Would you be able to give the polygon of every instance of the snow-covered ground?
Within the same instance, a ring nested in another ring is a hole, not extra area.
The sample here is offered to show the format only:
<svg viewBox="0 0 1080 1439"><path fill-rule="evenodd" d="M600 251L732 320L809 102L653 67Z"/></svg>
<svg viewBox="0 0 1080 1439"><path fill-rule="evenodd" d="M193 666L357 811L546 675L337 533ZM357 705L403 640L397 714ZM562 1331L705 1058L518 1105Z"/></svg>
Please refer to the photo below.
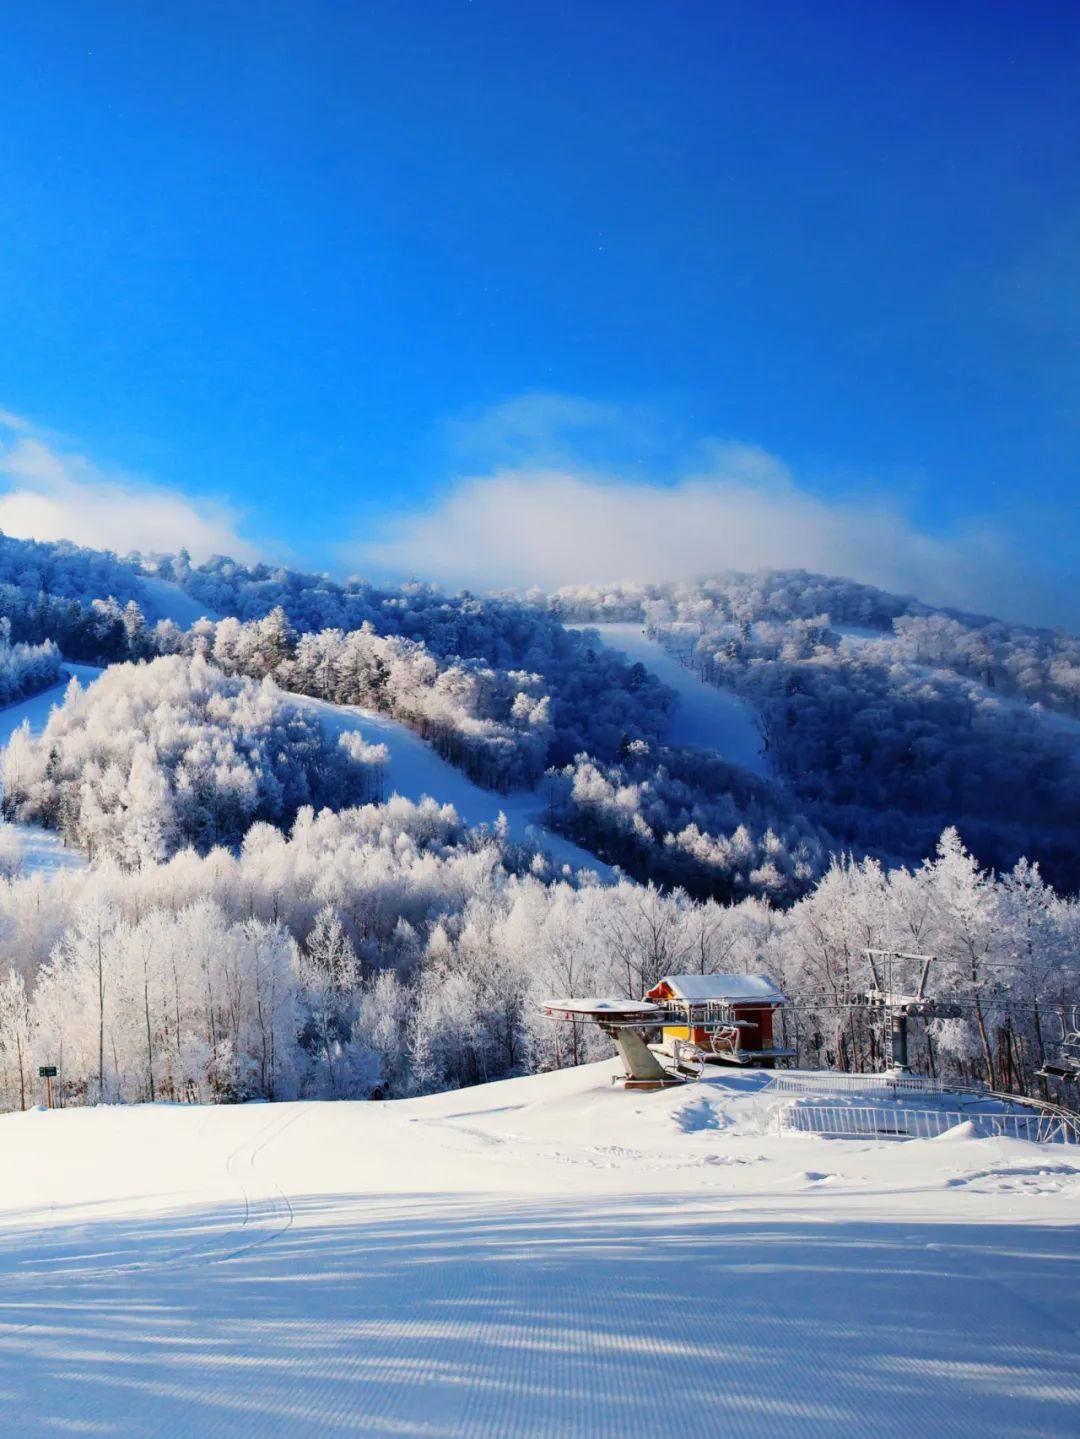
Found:
<svg viewBox="0 0 1080 1439"><path fill-rule="evenodd" d="M494 824L501 813L505 814L511 836L522 841L531 829L558 867L587 868L604 878L611 878L612 871L594 856L543 826L544 797L537 791L514 791L504 795L480 788L401 723L377 712L357 707L336 705L307 697L293 696L296 702L317 711L328 729L359 731L366 742L386 744L389 754L386 791L416 801L427 795L443 803L451 803L463 819L471 825Z"/></svg>
<svg viewBox="0 0 1080 1439"><path fill-rule="evenodd" d="M82 853L65 848L58 835L35 826L8 823L0 818L0 834L15 834L19 842L19 862L23 872L38 871L52 872L62 869L84 867L86 862ZM65 679L62 683L21 702L0 709L0 748L6 746L14 732L25 720L29 721L32 732L37 733L44 727L53 706L61 702L69 679ZM85 685L102 673L98 668L64 661L67 676L77 676Z"/></svg>
<svg viewBox="0 0 1080 1439"><path fill-rule="evenodd" d="M657 642L648 638L636 621L571 626L578 629L596 629L606 643L643 665L679 695L679 706L672 719L669 734L671 744L696 746L715 750L724 758L760 776L767 776L768 770L752 708L731 691L703 683L695 672L684 665Z"/></svg>
<svg viewBox="0 0 1080 1439"><path fill-rule="evenodd" d="M406 1102L37 1111L0 1118L0 1375L5 1435L36 1436L401 1436L559 1439L656 1436L1066 1436L1080 1431L1080 1338L1076 1311L1080 1150L960 1137L879 1144L760 1133L762 1075L731 1075L652 1095L612 1090L605 1064Z"/></svg>
<svg viewBox="0 0 1080 1439"><path fill-rule="evenodd" d="M187 594L176 583L153 576L141 576L138 582L140 593L141 608L151 624L163 619L171 619L184 630L201 618L217 619L221 617Z"/></svg>
<svg viewBox="0 0 1080 1439"><path fill-rule="evenodd" d="M61 703L70 677L77 677L83 685L89 684L101 674L101 669L93 666L64 661L65 678L60 683L27 699L0 709L0 747L5 746L14 732L25 720L29 721L32 732L37 733L43 729L53 707Z"/></svg>

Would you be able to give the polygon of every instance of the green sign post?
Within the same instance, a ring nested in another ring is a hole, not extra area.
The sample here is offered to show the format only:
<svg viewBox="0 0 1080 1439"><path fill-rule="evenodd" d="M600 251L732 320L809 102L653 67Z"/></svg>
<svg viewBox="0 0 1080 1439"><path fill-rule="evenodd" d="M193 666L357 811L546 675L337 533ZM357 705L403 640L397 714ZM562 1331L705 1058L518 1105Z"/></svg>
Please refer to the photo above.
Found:
<svg viewBox="0 0 1080 1439"><path fill-rule="evenodd" d="M47 1107L52 1109L52 1081L57 1075L57 1066L53 1065L43 1065L39 1067L39 1077L45 1079L46 1085Z"/></svg>

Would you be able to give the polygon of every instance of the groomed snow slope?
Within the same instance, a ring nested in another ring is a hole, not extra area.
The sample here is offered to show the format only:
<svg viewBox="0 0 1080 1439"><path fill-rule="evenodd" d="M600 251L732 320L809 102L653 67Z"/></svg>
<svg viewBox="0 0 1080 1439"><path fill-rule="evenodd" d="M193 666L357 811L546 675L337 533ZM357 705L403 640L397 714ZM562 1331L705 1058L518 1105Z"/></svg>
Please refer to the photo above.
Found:
<svg viewBox="0 0 1080 1439"><path fill-rule="evenodd" d="M606 1064L407 1102L38 1111L0 1118L0 1375L5 1433L23 1436L271 1436L276 1439L377 1435L511 1439L749 1436L1073 1435L1080 1426L1080 1347L1076 1310L1080 1162L1069 1149L957 1137L894 1144L761 1135L755 1121L757 1076L733 1076L650 1096L612 1090Z"/></svg>
<svg viewBox="0 0 1080 1439"><path fill-rule="evenodd" d="M141 605L150 624L169 618L184 630L202 618L219 619L219 615L181 589L176 583L153 576L141 576L138 581Z"/></svg>
<svg viewBox="0 0 1080 1439"><path fill-rule="evenodd" d="M597 630L605 643L625 654L632 662L638 661L679 695L679 706L672 718L668 738L674 745L688 745L715 750L723 758L763 777L770 773L762 751L762 738L756 726L753 711L740 697L731 692L702 682L696 673L682 664L656 641L650 640L636 621L575 626L571 628Z"/></svg>
<svg viewBox="0 0 1080 1439"><path fill-rule="evenodd" d="M501 813L505 815L511 837L523 841L531 830L557 866L592 870L605 879L612 877L612 870L587 851L543 826L544 800L536 791L513 791L504 795L480 788L401 723L374 711L292 695L296 703L317 710L327 730L358 730L367 743L386 745L389 755L386 791L416 801L428 795L443 804L449 803L469 825L494 825Z"/></svg>
<svg viewBox="0 0 1080 1439"><path fill-rule="evenodd" d="M27 699L0 709L0 747L5 746L16 729L25 721L29 721L32 732L37 733L43 729L53 707L62 703L64 694L71 677L76 677L85 687L103 672L98 667L64 661L65 678L58 684Z"/></svg>

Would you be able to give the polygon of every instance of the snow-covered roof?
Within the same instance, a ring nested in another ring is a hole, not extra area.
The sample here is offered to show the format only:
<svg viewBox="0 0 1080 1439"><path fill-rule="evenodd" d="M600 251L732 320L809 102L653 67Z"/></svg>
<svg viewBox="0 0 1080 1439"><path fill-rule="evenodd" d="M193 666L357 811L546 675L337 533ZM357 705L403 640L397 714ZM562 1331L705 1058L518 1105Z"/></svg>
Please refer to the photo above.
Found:
<svg viewBox="0 0 1080 1439"><path fill-rule="evenodd" d="M784 997L767 975L760 974L717 973L665 976L648 994L655 997L662 986L666 985L675 997L692 1002L706 1002L710 1001L731 1002L760 1000L770 1003L784 1003Z"/></svg>

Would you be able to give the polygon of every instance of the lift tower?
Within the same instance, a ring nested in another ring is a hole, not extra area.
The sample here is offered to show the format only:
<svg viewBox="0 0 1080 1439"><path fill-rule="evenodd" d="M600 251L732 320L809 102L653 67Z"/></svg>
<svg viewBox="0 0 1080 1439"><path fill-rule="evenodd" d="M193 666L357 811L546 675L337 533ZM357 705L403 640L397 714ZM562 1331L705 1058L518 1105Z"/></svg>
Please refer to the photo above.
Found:
<svg viewBox="0 0 1080 1439"><path fill-rule="evenodd" d="M925 1019L961 1017L961 1006L955 1002L935 999L927 994L928 979L935 956L868 948L865 952L873 981L861 999L870 1008L881 1012L886 1019L890 1034L892 1068L904 1072L909 1071L908 1020L913 1016ZM902 988L905 974L911 975L911 966L919 966L919 976L914 990Z"/></svg>

